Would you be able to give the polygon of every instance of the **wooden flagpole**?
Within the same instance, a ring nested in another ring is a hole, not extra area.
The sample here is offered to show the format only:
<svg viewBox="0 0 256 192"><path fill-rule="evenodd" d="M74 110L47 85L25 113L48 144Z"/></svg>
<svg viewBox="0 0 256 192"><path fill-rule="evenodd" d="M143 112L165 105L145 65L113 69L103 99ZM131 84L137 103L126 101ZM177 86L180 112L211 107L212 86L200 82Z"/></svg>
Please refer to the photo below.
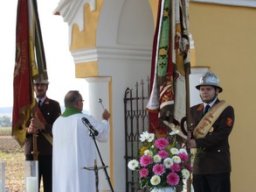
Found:
<svg viewBox="0 0 256 192"><path fill-rule="evenodd" d="M180 7L181 31L183 50L182 50L184 66L185 74L185 82L186 102L186 118L187 136L187 140L188 142L191 138L193 126L193 123L192 118L190 112L190 85L189 78L191 71L190 61L189 54L190 45L189 38L189 30L188 32L189 24L189 17L188 13L189 1L187 0L180 0ZM191 173L190 176L187 181L187 192L191 191L192 180L191 176L193 175ZM191 155L191 151L189 147L187 145L187 150L189 154L190 157ZM191 165L191 160L190 163Z"/></svg>
<svg viewBox="0 0 256 192"><path fill-rule="evenodd" d="M32 73L32 77L33 79L38 77L39 76L40 76L45 79L48 79L46 63L45 54L42 35L39 16L38 12L37 1L38 0L30 0L30 5L31 11L30 9L31 18L30 29L32 34L29 34L34 38L32 41L30 49L31 66L33 70ZM33 158L34 160L38 160L39 150L38 152L37 142L38 134L34 132L33 137ZM35 112L41 109L37 109L38 105L37 107L35 104L33 112L33 116L35 116ZM31 50L35 50L35 52L33 51Z"/></svg>

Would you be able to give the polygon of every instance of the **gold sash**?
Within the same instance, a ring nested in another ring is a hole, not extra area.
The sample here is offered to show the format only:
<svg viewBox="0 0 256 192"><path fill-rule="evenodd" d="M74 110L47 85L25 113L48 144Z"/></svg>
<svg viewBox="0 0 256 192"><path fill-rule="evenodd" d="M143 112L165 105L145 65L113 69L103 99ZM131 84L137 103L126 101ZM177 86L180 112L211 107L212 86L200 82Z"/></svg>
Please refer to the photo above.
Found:
<svg viewBox="0 0 256 192"><path fill-rule="evenodd" d="M193 133L193 134L196 139L203 138L208 134L206 133L213 131L213 127L212 126L217 119L227 106L230 106L224 101L225 100L221 101L212 107L201 120L194 130Z"/></svg>
<svg viewBox="0 0 256 192"><path fill-rule="evenodd" d="M52 143L53 137L48 133L41 133L50 144L52 145Z"/></svg>
<svg viewBox="0 0 256 192"><path fill-rule="evenodd" d="M40 109L36 106L36 107L35 111L36 109L35 116L45 125L46 125L46 121ZM48 133L41 132L41 133L50 144L52 145L52 140L53 140L52 136Z"/></svg>

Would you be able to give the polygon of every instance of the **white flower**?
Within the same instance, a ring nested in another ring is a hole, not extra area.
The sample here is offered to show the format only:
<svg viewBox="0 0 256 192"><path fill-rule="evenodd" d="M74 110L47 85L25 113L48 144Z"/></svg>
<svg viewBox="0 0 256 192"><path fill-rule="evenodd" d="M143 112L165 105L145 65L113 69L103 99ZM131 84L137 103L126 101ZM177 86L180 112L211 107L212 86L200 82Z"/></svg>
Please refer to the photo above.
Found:
<svg viewBox="0 0 256 192"><path fill-rule="evenodd" d="M151 133L149 133L148 136L147 140L148 142L152 142L155 138L155 134Z"/></svg>
<svg viewBox="0 0 256 192"><path fill-rule="evenodd" d="M173 155L177 155L179 152L180 151L176 148L174 147L170 149L170 151Z"/></svg>
<svg viewBox="0 0 256 192"><path fill-rule="evenodd" d="M142 142L146 141L146 140L148 137L148 132L146 131L140 134L140 141Z"/></svg>
<svg viewBox="0 0 256 192"><path fill-rule="evenodd" d="M150 182L150 183L154 186L158 185L161 181L161 180L160 176L156 175L155 175L151 177Z"/></svg>
<svg viewBox="0 0 256 192"><path fill-rule="evenodd" d="M140 135L140 141L142 142L149 141L147 142L152 142L153 141L155 137L154 133L149 133L146 131L141 134Z"/></svg>
<svg viewBox="0 0 256 192"><path fill-rule="evenodd" d="M180 150L179 148L179 154L182 153L188 154L186 149L185 148L181 148Z"/></svg>
<svg viewBox="0 0 256 192"><path fill-rule="evenodd" d="M138 160L134 159L132 161L131 159L128 163L128 168L131 170L135 171L137 168L138 170L139 164Z"/></svg>
<svg viewBox="0 0 256 192"><path fill-rule="evenodd" d="M158 155L155 155L153 158L154 162L157 163L161 162L162 158Z"/></svg>
<svg viewBox="0 0 256 192"><path fill-rule="evenodd" d="M182 162L181 161L180 157L175 155L175 156L172 157L173 162L178 164Z"/></svg>
<svg viewBox="0 0 256 192"><path fill-rule="evenodd" d="M184 179L188 179L190 176L190 172L186 169L182 169L181 173L182 171L182 176Z"/></svg>
<svg viewBox="0 0 256 192"><path fill-rule="evenodd" d="M153 156L153 152L150 150L145 150L144 153L144 155Z"/></svg>
<svg viewBox="0 0 256 192"><path fill-rule="evenodd" d="M163 163L164 163L165 168L171 168L172 164L173 166L173 162L172 158L166 158Z"/></svg>

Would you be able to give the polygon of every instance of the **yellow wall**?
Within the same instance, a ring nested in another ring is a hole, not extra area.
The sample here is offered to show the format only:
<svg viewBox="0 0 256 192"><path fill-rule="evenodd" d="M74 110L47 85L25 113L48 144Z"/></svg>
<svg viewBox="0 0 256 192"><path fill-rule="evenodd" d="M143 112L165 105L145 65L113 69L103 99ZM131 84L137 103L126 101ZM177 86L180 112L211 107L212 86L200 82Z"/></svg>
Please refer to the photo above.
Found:
<svg viewBox="0 0 256 192"><path fill-rule="evenodd" d="M256 9L252 8L236 7L197 3L190 3L190 29L195 41L196 53L196 66L209 66L212 71L216 72L219 76L224 90L220 97L226 100L234 106L236 118L235 125L230 139L232 162L232 192L249 192L256 191L256 186L255 182L256 174L256 168L255 163L256 155L255 151L256 141L256 128L254 120L256 113L256 102L255 104L256 93L255 87L256 77Z"/></svg>
<svg viewBox="0 0 256 192"><path fill-rule="evenodd" d="M96 47L96 35L99 17L103 4L104 0L97 0L96 6L96 10L92 12L90 6L87 2L84 6L83 15L84 13L84 28L81 32L79 26L75 23L72 27L72 31L71 40L70 51L73 52L83 49L95 49ZM85 63L80 63L75 66L75 75L77 78L92 77L97 76L98 74L98 65L97 61L91 61L93 62Z"/></svg>
<svg viewBox="0 0 256 192"><path fill-rule="evenodd" d="M81 49L85 49L94 48L96 47L96 35L97 27L101 9L103 5L103 0L97 0L96 6L96 10L95 11L91 11L91 9L88 3L85 4L83 14L84 12L84 28L81 32L80 30L78 26L79 25L74 24L72 28L72 36L70 50L73 51Z"/></svg>
<svg viewBox="0 0 256 192"><path fill-rule="evenodd" d="M156 21L158 9L158 6L159 0L149 0L149 4L150 4L152 10L152 14L154 19L154 23L156 26Z"/></svg>

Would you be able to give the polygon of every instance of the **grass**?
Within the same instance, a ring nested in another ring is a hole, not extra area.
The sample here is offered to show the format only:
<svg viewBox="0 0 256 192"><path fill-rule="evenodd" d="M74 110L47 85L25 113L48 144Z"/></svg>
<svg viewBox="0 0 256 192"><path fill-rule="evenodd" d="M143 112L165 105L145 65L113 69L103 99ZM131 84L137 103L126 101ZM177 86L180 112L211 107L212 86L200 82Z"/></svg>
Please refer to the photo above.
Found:
<svg viewBox="0 0 256 192"><path fill-rule="evenodd" d="M12 137L10 137L11 132L11 128L9 127L1 127L0 130L0 160L5 162L5 186L8 190L8 192L24 192L24 171L25 159L23 150Z"/></svg>
<svg viewBox="0 0 256 192"><path fill-rule="evenodd" d="M25 192L25 162L24 149L18 145L18 144L11 136L11 131L12 131L11 127L0 127L0 161L4 161L5 163L5 186L7 190L8 188L8 192ZM42 192L44 187L40 186L40 192Z"/></svg>
<svg viewBox="0 0 256 192"><path fill-rule="evenodd" d="M8 192L25 192L25 162L24 149L20 147L16 141L11 137L10 138L10 134L4 136L0 134L0 161L4 161L5 163L5 187L8 188ZM43 188L42 186L40 191L42 192Z"/></svg>
<svg viewBox="0 0 256 192"><path fill-rule="evenodd" d="M12 132L11 127L0 127L0 136L7 136L11 135L11 130Z"/></svg>
<svg viewBox="0 0 256 192"><path fill-rule="evenodd" d="M5 187L8 188L8 192L21 192L25 191L24 188L24 167L25 163L24 156L23 152L13 152L11 153L0 151L0 159L5 162Z"/></svg>

